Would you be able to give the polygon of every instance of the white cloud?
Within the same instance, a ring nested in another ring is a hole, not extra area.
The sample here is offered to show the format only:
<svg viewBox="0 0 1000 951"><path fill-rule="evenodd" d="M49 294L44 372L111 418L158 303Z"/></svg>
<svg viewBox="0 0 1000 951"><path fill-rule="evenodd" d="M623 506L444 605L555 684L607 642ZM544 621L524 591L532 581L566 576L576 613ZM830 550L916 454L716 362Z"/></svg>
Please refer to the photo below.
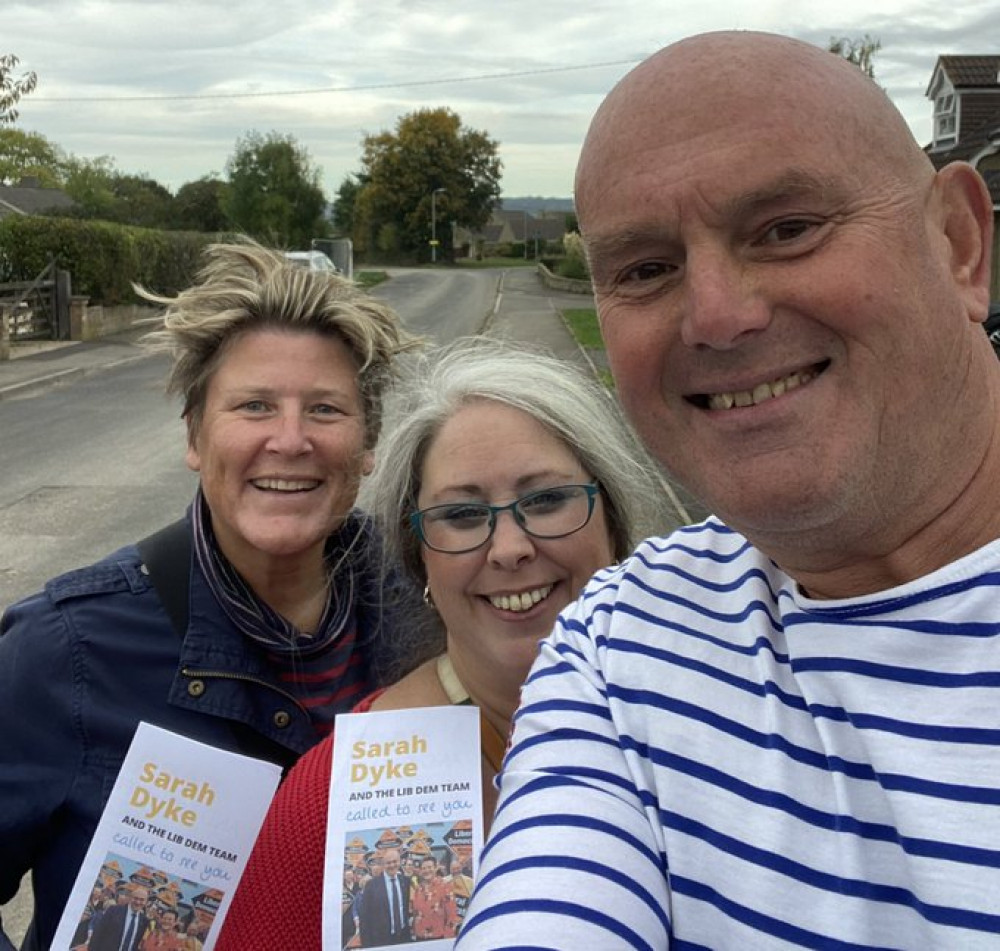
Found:
<svg viewBox="0 0 1000 951"><path fill-rule="evenodd" d="M266 0L88 0L19 0L6 4L0 52L13 52L40 77L37 92L22 101L20 124L79 156L110 155L122 171L147 173L172 188L211 172L221 173L238 137L253 129L294 135L322 169L329 193L358 165L363 134L392 128L400 116L417 108L447 106L500 142L505 194L569 195L578 151L590 118L603 96L633 63L669 42L704 30L740 28L773 30L825 45L831 36L876 36L882 41L875 72L922 142L929 138L931 107L923 95L937 56L947 52L998 52L986 43L995 33L995 0L957 0L944 8L935 0L845 0L833 6L824 0L748 0L695 4L664 0L503 0L335 0L323 4ZM256 98L162 98L241 95L268 92Z"/></svg>

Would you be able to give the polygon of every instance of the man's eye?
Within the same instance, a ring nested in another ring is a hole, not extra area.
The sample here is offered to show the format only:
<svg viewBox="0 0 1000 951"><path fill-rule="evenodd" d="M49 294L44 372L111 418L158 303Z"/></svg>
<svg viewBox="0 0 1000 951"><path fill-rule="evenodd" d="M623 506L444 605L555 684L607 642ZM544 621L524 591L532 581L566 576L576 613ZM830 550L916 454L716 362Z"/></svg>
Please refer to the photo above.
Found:
<svg viewBox="0 0 1000 951"><path fill-rule="evenodd" d="M268 408L268 404L264 400L256 399L246 400L241 406L241 409L253 413L265 412Z"/></svg>
<svg viewBox="0 0 1000 951"><path fill-rule="evenodd" d="M628 268L622 275L622 283L640 283L655 280L668 273L669 266L662 262L645 262Z"/></svg>
<svg viewBox="0 0 1000 951"><path fill-rule="evenodd" d="M312 413L319 416L329 416L342 415L341 410L335 405L327 403L322 403L316 404L310 409Z"/></svg>
<svg viewBox="0 0 1000 951"><path fill-rule="evenodd" d="M805 219L787 219L772 224L764 233L760 244L781 244L794 241L818 227L818 222Z"/></svg>

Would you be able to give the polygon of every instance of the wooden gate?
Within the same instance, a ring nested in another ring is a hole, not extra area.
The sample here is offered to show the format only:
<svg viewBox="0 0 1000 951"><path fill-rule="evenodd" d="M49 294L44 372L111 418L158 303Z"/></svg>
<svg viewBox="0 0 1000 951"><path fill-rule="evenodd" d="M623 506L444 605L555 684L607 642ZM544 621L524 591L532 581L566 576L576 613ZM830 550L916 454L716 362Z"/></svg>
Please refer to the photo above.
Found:
<svg viewBox="0 0 1000 951"><path fill-rule="evenodd" d="M7 314L9 338L11 342L42 339L55 340L67 340L70 336L69 308L71 289L69 272L58 269L53 259L33 281L0 283L0 312Z"/></svg>

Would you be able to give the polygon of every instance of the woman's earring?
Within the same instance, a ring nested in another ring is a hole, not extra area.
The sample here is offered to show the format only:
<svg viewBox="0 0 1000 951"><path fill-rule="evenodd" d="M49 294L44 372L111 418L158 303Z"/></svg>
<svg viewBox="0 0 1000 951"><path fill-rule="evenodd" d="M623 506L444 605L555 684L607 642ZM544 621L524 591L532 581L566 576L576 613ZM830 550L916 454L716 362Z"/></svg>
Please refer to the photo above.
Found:
<svg viewBox="0 0 1000 951"><path fill-rule="evenodd" d="M423 593L423 602L429 607L433 609L434 605L430 591L429 584L426 584Z"/></svg>

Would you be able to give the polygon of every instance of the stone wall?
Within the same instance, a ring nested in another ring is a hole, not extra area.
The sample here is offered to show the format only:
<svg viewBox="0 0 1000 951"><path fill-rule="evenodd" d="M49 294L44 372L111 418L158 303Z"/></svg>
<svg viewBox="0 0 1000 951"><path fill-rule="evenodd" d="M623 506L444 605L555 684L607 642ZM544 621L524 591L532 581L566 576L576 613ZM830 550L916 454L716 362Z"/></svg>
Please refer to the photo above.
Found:
<svg viewBox="0 0 1000 951"><path fill-rule="evenodd" d="M544 283L551 289L587 295L592 295L592 286L590 281L562 277L555 274L543 264L539 263L537 267L538 273Z"/></svg>
<svg viewBox="0 0 1000 951"><path fill-rule="evenodd" d="M163 312L158 308L147 305L134 304L110 306L102 305L88 305L86 297L75 296L71 299L70 316L70 340L92 340L122 332L138 322L146 322Z"/></svg>

